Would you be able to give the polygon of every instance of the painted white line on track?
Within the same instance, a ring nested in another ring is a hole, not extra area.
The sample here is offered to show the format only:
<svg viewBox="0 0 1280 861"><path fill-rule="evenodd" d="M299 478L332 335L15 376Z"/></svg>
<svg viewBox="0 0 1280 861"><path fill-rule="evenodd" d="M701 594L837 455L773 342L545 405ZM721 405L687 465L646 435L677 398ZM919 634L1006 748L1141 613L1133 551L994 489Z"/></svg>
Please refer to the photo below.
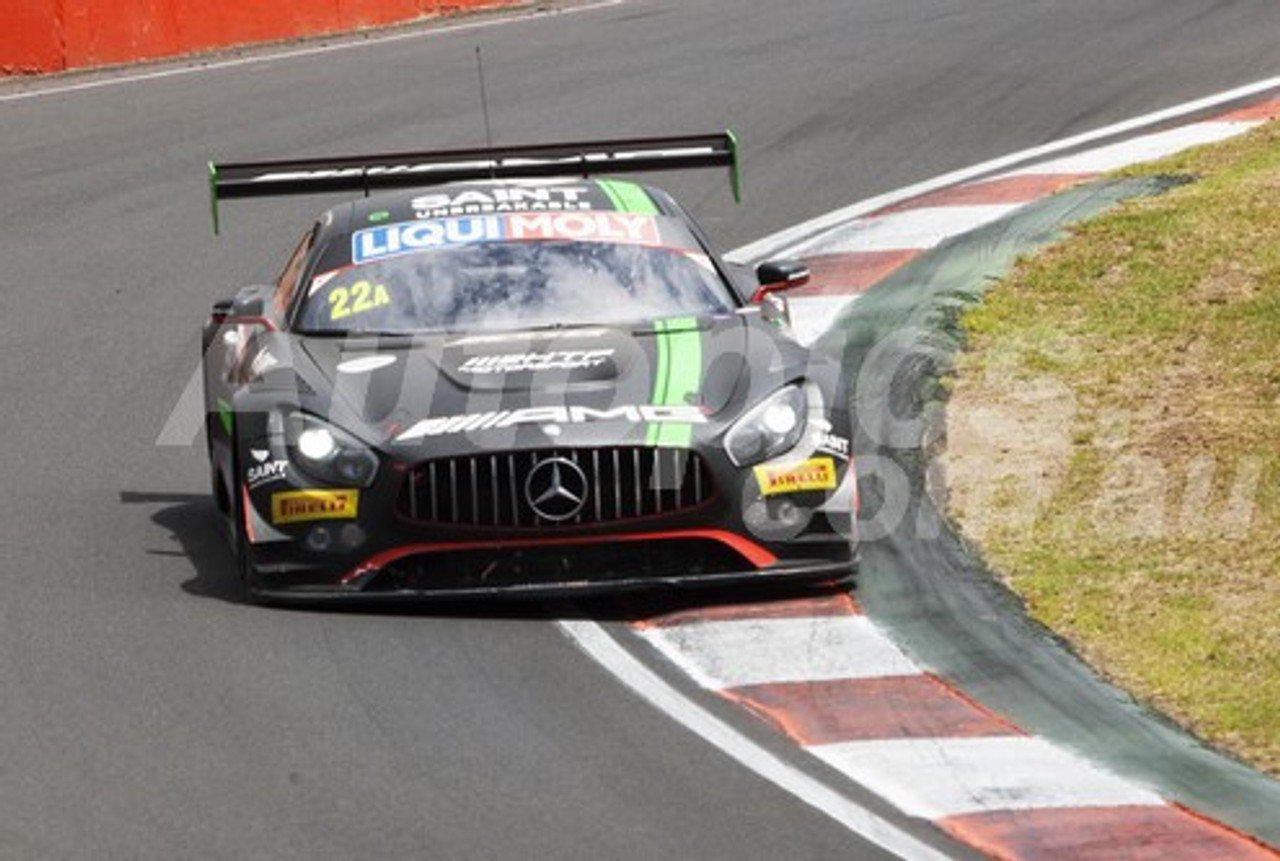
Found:
<svg viewBox="0 0 1280 861"><path fill-rule="evenodd" d="M193 65L122 75L58 86L44 87L16 93L0 95L0 104L53 95L73 93L120 85L164 79L278 61L285 61L418 39L427 39L539 19L586 12L621 5L625 0L598 0L589 4L559 9L542 9L479 21L450 24L419 30L372 35L357 40L276 51L259 51L252 46L228 46L227 50L239 47L253 50L252 55L232 59L203 62L197 58L189 60ZM350 39L351 34L335 33L305 38L313 39L334 38ZM77 73L111 75L110 70L68 70ZM422 23L429 26L434 21L428 17ZM173 58L172 62L183 62L182 58Z"/></svg>
<svg viewBox="0 0 1280 861"><path fill-rule="evenodd" d="M1152 791L1099 768L1069 752L1035 737L1015 736L851 742L803 748L909 815L932 819L978 811L1117 806L1164 806L1164 801ZM745 766L870 841L905 858L932 859L944 856L839 792L773 754L705 710L662 679L594 622L561 620L556 624L581 650L641 697ZM734 261L749 262L819 244L825 233L846 226L850 221L916 197L1088 144L1280 88L1277 77L993 160L856 203L747 245L726 255ZM801 668L793 670L748 656L776 643L772 636L741 645L731 669L721 656L707 662L708 648L696 660L685 653L689 637L655 629L641 635L705 688L713 690L759 681L827 677L842 651L872 665L876 661L847 642L808 642ZM810 317L815 312L835 313L837 308L856 297L804 297ZM889 641L880 659L886 668L900 659L907 663L907 676L921 672ZM680 627L691 629L713 630L709 622ZM1060 171L1071 162L1063 158L1050 169ZM728 637L715 648L723 648L736 637Z"/></svg>
<svg viewBox="0 0 1280 861"><path fill-rule="evenodd" d="M1048 157L1110 137L1135 131L1274 90L1280 89L1280 76L1264 80L1074 136L1017 152L940 176L850 205L778 232L735 250L726 256L732 261L748 263L774 256L791 256L824 232L859 217L927 193L956 185L1034 160Z"/></svg>
<svg viewBox="0 0 1280 861"><path fill-rule="evenodd" d="M621 646L598 623L564 620L555 623L581 650L639 696L753 772L829 817L863 839L901 857L921 861L945 861L950 857L928 845L769 751L705 710L675 689Z"/></svg>
<svg viewBox="0 0 1280 861"><path fill-rule="evenodd" d="M851 742L807 747L808 751L886 799L905 813L930 819L977 812L1077 807L1164 806L1163 800L1153 792L1100 769L1086 761L1041 739L1021 736L1002 737L907 739Z"/></svg>
<svg viewBox="0 0 1280 861"><path fill-rule="evenodd" d="M1076 155L1047 161L1018 172L1024 175L1049 175L1061 173L1104 173L1137 163L1157 160L1195 146L1219 142L1231 138L1260 125L1262 121L1238 121L1234 122L1203 122L1136 138Z"/></svg>
<svg viewBox="0 0 1280 861"><path fill-rule="evenodd" d="M917 675L922 671L862 615L784 619L750 619L727 621L713 621L644 630L641 635L703 686L711 690L777 682L876 678Z"/></svg>

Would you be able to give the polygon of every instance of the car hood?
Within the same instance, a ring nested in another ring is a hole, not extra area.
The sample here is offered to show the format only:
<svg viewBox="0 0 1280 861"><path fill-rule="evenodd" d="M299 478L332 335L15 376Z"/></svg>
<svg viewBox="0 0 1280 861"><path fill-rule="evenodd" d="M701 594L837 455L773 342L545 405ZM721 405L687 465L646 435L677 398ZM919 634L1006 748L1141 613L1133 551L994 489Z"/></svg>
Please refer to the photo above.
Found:
<svg viewBox="0 0 1280 861"><path fill-rule="evenodd" d="M295 371L316 394L304 408L321 412L374 445L411 459L493 449L642 444L677 445L717 434L760 396L803 373L804 350L752 313L712 317L667 319L628 326L580 326L486 334L332 339L300 336L293 345Z"/></svg>

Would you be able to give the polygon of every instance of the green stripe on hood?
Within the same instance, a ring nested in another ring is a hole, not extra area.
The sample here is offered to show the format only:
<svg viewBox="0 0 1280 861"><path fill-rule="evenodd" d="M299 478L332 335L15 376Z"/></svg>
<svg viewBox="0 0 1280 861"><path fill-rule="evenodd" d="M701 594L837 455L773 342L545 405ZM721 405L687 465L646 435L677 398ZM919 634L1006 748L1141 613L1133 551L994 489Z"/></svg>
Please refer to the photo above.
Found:
<svg viewBox="0 0 1280 861"><path fill-rule="evenodd" d="M656 406L688 406L701 391L702 365L701 333L695 318L672 318L655 322L656 338L656 357L652 403ZM655 423L650 426L646 441L648 445L664 447L688 447L692 440L693 425L683 423Z"/></svg>
<svg viewBox="0 0 1280 861"><path fill-rule="evenodd" d="M634 183L617 180L598 180L597 184L606 194L617 211L625 213L641 215L656 215L660 214L656 205L645 190L640 186Z"/></svg>

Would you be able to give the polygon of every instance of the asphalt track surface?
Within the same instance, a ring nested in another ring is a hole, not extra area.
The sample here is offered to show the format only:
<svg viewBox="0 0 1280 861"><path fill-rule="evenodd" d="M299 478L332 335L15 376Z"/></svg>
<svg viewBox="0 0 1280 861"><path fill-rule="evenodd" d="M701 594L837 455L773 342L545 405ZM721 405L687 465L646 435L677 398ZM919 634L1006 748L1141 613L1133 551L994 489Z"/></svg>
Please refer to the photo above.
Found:
<svg viewBox="0 0 1280 861"><path fill-rule="evenodd" d="M287 613L235 605L227 555L213 529L201 446L155 446L198 358L198 327L211 302L243 283L270 279L318 200L242 204L228 211L223 239L212 239L202 172L205 161L476 144L482 137L473 48L483 46L496 142L735 128L746 144L746 205L733 207L721 176L710 174L663 179L727 249L884 190L1280 73L1280 12L1270 0L1091 0L695 2L630 2L580 14L14 101L0 101L0 332L4 454L0 462L0 566L5 588L0 643L0 853L5 858L656 858L882 858L845 830L756 777L625 693L548 622L566 607L507 612L482 607L415 615Z"/></svg>

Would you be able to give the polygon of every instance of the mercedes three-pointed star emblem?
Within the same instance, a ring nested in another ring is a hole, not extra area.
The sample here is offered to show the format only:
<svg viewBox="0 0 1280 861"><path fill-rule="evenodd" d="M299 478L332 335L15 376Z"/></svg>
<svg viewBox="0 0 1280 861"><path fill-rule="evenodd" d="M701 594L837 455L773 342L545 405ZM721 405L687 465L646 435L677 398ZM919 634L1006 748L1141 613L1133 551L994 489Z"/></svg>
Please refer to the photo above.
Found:
<svg viewBox="0 0 1280 861"><path fill-rule="evenodd" d="M542 519L555 522L567 520L577 515L585 503L588 490L587 476L576 463L564 457L552 457L540 461L528 474L525 484L526 499L533 510Z"/></svg>

